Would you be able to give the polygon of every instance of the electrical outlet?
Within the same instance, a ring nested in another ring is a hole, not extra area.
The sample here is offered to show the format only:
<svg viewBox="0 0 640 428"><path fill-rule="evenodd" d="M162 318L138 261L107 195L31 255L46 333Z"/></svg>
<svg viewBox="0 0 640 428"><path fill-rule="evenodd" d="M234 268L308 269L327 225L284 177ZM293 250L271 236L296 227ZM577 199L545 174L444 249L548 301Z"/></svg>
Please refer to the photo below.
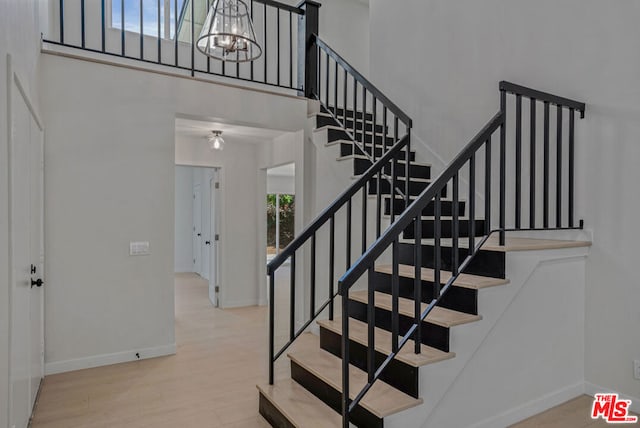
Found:
<svg viewBox="0 0 640 428"><path fill-rule="evenodd" d="M634 360L634 378L638 380L640 380L640 360Z"/></svg>

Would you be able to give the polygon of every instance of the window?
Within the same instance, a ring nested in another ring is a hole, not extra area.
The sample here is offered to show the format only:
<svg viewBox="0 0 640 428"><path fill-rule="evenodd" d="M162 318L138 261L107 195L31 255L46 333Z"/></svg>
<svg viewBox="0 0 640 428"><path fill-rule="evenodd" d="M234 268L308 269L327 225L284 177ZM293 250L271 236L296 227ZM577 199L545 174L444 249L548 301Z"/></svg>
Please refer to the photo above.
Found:
<svg viewBox="0 0 640 428"><path fill-rule="evenodd" d="M142 27L142 34L157 37L168 39L174 38L177 23L179 29L186 18L185 14L187 9L190 9L190 0L111 0L111 27L117 29L122 29L124 20L124 29L131 32L140 33ZM207 0L196 1L195 5L202 2L202 8L207 6ZM160 21L160 27L158 21L158 17ZM177 22L176 19L176 10L177 12Z"/></svg>

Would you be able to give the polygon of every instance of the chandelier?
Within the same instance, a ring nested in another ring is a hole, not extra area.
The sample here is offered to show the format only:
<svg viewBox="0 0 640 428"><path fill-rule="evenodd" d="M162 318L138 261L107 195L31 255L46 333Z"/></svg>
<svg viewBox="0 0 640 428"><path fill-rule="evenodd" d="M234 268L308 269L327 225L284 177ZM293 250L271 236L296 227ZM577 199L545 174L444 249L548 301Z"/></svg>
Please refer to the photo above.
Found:
<svg viewBox="0 0 640 428"><path fill-rule="evenodd" d="M257 41L249 10L245 2L241 0L215 0L209 10L201 32L196 44L197 48L205 55L220 60L234 62L243 62L252 61L261 56L262 50Z"/></svg>

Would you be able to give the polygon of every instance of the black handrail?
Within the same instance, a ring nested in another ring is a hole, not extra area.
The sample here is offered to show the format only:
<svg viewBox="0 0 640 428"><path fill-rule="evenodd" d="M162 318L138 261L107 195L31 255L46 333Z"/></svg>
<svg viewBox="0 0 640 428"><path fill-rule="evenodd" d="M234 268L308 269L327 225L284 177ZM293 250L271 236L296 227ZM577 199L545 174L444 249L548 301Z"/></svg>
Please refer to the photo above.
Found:
<svg viewBox="0 0 640 428"><path fill-rule="evenodd" d="M499 84L499 90L514 94L517 94L540 101L546 101L552 104L575 109L581 113L581 118L584 118L586 106L585 103L562 97L523 86L506 81L501 81Z"/></svg>
<svg viewBox="0 0 640 428"><path fill-rule="evenodd" d="M375 98L380 101L406 125L410 128L412 127L412 119L385 95L374 85L350 64L339 54L334 50L316 34L313 35L316 44L333 58L342 68L355 77L358 82Z"/></svg>
<svg viewBox="0 0 640 428"><path fill-rule="evenodd" d="M342 407L343 427L348 428L351 413L388 365L410 339L416 340L415 352L420 354L421 324L471 262L492 233L500 233L500 245L504 245L505 232L515 230L558 230L583 228L583 220L576 228L573 223L574 147L574 113L578 110L583 118L586 104L507 82L500 82L500 110L465 147L439 176L361 256L338 281L338 291L342 298ZM368 325L367 364L368 383L357 394L354 399L350 401L349 382L350 349L349 336L349 290L365 272L369 272L367 321ZM391 284L392 304L391 313L392 352L377 366L375 343L375 289L372 279L376 261L388 248L392 247L392 273ZM415 308L414 321L406 331L400 334L398 326L399 313L398 270L398 244L400 236L410 229L412 221L414 236L414 292ZM506 130L508 93L516 96L515 157L515 228L506 228ZM422 279L422 213L429 204L434 204L433 234L434 258L434 297L423 312L421 295ZM531 214L529 228L522 227L522 190L522 97L530 98L530 145L531 161L530 194ZM544 148L545 152L544 179L544 223L542 228L537 227L535 219L536 143L535 130L537 126L536 113L538 100L544 104ZM441 197L449 182L453 183L452 248L452 276L441 286L441 240L442 232ZM461 263L458 259L459 223L459 176L466 164L469 164L469 243L467 255ZM549 104L553 104L557 107L556 136L556 223L554 228L548 224L549 210ZM475 228L476 156L484 146L485 177L485 217L484 236L477 241ZM492 136L499 131L500 140L499 195L500 199L499 228L492 228L490 219L491 203L492 158L491 153ZM562 214L562 182L563 148L562 144L563 109L569 110L569 195L568 226L564 225Z"/></svg>

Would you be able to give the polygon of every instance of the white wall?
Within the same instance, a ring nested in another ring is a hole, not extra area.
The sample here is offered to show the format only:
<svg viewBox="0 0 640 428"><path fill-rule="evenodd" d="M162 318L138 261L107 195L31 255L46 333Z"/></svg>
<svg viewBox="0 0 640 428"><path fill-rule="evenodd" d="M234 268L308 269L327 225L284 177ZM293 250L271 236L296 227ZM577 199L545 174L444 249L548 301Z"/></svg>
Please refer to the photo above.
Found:
<svg viewBox="0 0 640 428"><path fill-rule="evenodd" d="M290 176L267 175L267 194L295 194L295 176Z"/></svg>
<svg viewBox="0 0 640 428"><path fill-rule="evenodd" d="M45 200L48 285L46 300L46 359L48 372L66 370L131 359L139 349L143 357L172 351L174 343L173 311L174 223L174 166L176 162L175 143L175 116L179 114L213 120L242 120L244 124L287 130L298 129L306 117L306 100L268 94L48 55L44 55L41 77L43 114L48 125L45 151L47 195ZM148 240L151 244L151 256L128 257L129 240ZM240 207L239 211L256 208L254 201L250 206ZM243 169L230 167L230 171L242 175Z"/></svg>
<svg viewBox="0 0 640 428"><path fill-rule="evenodd" d="M594 231L594 245L586 265L585 377L587 381L638 398L640 394L640 382L633 379L632 360L640 358L640 338L637 327L640 320L636 302L640 301L640 290L633 267L636 263L637 234L632 233L640 204L638 198L631 197L640 178L636 162L640 155L640 83L640 58L638 51L640 3L630 0L612 2L568 0L564 1L487 0L481 1L407 0L400 9L394 2L371 0L371 70L373 81L414 119L414 134L448 162L498 109L498 81L504 79L587 102L587 118L578 123L578 214L585 218L586 227Z"/></svg>
<svg viewBox="0 0 640 428"><path fill-rule="evenodd" d="M357 0L322 0L320 10L320 21L319 36L340 54L347 61L366 77L369 76L369 8L367 4Z"/></svg>
<svg viewBox="0 0 640 428"><path fill-rule="evenodd" d="M193 272L193 237L192 233L193 217L193 169L189 167L175 166L175 237L174 272Z"/></svg>
<svg viewBox="0 0 640 428"><path fill-rule="evenodd" d="M8 209L9 205L8 192L8 169L7 98L7 55L11 54L14 70L19 76L29 96L37 105L39 94L37 78L39 42L39 7L42 2L34 0L5 0L0 3L0 244L0 303L0 426L8 426L8 393L9 382L8 375L9 353L9 284Z"/></svg>

